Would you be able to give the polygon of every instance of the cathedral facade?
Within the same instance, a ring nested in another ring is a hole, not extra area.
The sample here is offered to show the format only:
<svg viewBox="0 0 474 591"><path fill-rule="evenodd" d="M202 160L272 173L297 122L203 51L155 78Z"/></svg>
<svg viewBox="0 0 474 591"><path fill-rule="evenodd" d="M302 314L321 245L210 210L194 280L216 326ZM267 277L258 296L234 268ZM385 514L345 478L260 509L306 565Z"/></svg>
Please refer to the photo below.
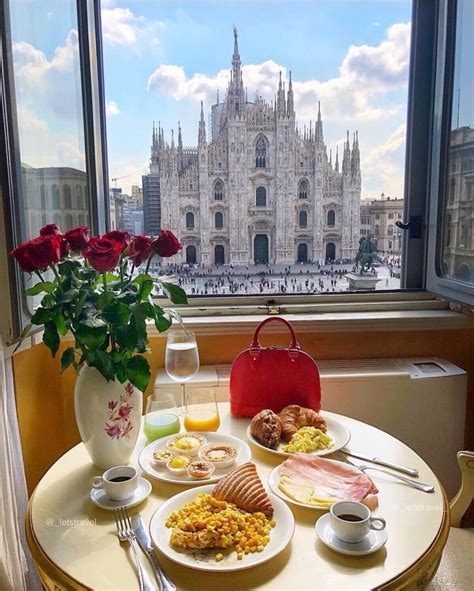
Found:
<svg viewBox="0 0 474 591"><path fill-rule="evenodd" d="M348 131L340 166L337 152L334 165L324 142L321 114L318 103L316 122L303 132L297 128L291 74L287 91L281 77L274 102L269 103L256 94L254 101L248 101L241 69L237 33L234 29L234 52L226 96L211 107L211 130L206 129L203 104L201 103L197 148L183 148L180 125L176 143L173 132L168 144L161 128L153 129L150 175L159 178L159 191L161 206L161 228L171 228L184 244L178 260L189 263L220 264L231 263L235 265L302 262L329 259L352 259L357 252L359 236L361 180L358 138L355 133L351 149Z"/></svg>

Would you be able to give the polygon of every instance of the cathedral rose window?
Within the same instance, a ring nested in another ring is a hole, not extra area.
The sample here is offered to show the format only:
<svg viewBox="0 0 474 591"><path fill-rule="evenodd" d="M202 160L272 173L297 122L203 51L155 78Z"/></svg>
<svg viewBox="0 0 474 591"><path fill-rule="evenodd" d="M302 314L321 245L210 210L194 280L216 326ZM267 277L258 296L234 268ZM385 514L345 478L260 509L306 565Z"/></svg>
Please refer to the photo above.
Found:
<svg viewBox="0 0 474 591"><path fill-rule="evenodd" d="M266 168L266 143L264 138L260 137L256 143L256 168Z"/></svg>

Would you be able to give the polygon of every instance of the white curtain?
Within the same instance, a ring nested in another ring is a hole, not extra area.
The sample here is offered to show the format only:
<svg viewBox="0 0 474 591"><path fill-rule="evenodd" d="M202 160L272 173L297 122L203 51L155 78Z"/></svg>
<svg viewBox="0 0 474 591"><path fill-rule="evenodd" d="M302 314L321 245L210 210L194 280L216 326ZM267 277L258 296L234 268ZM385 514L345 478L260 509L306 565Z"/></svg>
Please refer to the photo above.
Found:
<svg viewBox="0 0 474 591"><path fill-rule="evenodd" d="M0 334L0 590L5 591L39 591L41 586L34 568L32 559L28 551L24 530L25 518L28 499L24 470L21 445L16 410L12 364L11 358L5 359Z"/></svg>

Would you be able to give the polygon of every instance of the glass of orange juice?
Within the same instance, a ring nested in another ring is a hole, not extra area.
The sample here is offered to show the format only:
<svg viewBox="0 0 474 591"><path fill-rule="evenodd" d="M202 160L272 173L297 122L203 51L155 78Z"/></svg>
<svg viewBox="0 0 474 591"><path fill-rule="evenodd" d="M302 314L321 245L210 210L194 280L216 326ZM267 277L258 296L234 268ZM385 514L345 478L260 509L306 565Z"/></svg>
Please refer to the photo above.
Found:
<svg viewBox="0 0 474 591"><path fill-rule="evenodd" d="M187 431L198 431L202 432L211 431L217 431L220 425L220 421L218 409L214 391L206 388L191 388L186 393L186 406L185 411L184 426Z"/></svg>

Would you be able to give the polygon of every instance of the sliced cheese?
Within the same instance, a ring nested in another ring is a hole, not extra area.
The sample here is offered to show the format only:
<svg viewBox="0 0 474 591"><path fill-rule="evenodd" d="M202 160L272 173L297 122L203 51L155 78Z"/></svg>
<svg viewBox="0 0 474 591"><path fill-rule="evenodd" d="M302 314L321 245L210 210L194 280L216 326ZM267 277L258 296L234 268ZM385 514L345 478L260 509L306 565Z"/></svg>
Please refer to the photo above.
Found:
<svg viewBox="0 0 474 591"><path fill-rule="evenodd" d="M329 509L332 504L337 501L334 499L327 499L315 496L314 493L314 487L307 483L290 478L286 476L281 476L278 486L282 492L290 498L302 504L308 505L323 509Z"/></svg>

